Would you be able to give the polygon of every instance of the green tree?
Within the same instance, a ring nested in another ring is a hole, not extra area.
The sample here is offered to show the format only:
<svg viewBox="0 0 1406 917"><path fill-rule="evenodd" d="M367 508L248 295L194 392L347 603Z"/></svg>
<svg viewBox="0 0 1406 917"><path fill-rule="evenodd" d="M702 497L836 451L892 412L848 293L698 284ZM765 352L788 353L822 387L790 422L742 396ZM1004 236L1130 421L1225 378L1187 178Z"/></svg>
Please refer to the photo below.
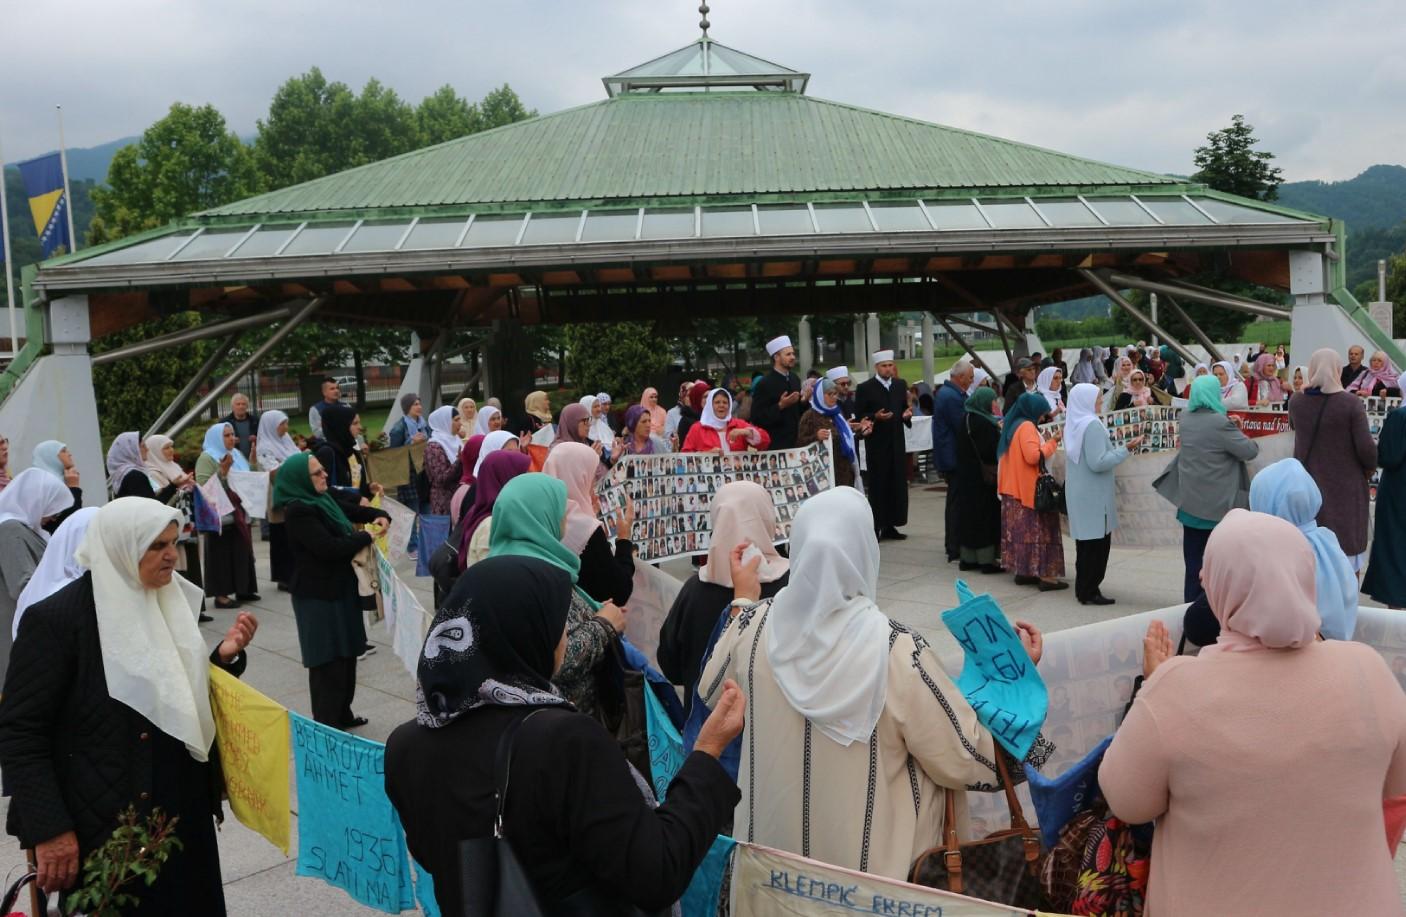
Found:
<svg viewBox="0 0 1406 917"><path fill-rule="evenodd" d="M589 392L607 391L623 401L637 397L644 387L656 383L669 365L670 355L667 348L662 347L654 325L649 322L622 322L613 324L583 323L566 326L570 378L576 388Z"/></svg>
<svg viewBox="0 0 1406 917"><path fill-rule="evenodd" d="M344 83L328 81L316 66L305 74L288 79L276 92L270 106L268 118L257 122L257 135L254 145L256 164L267 188L277 189L320 177L370 161L362 158L358 121L360 114L357 98Z"/></svg>
<svg viewBox="0 0 1406 917"><path fill-rule="evenodd" d="M93 379L102 436L106 441L127 430L145 431L197 371L216 345L207 340L142 356L133 357L93 367ZM153 321L144 322L122 331L94 340L90 349L96 354L168 333L201 325L202 316L198 312L186 311Z"/></svg>
<svg viewBox="0 0 1406 917"><path fill-rule="evenodd" d="M476 130L487 130L535 117L539 113L534 109L528 110L514 90L507 83L489 92L477 106L479 119Z"/></svg>
<svg viewBox="0 0 1406 917"><path fill-rule="evenodd" d="M477 107L459 95L453 87L447 84L422 100L415 113L421 144L432 145L469 135L480 130L480 116Z"/></svg>
<svg viewBox="0 0 1406 917"><path fill-rule="evenodd" d="M1406 252L1389 257L1386 290L1387 301L1393 302L1393 333L1399 334L1401 329L1406 328Z"/></svg>
<svg viewBox="0 0 1406 917"><path fill-rule="evenodd" d="M1208 145L1197 148L1194 154L1194 162L1198 170L1192 177L1193 181L1204 183L1216 190L1258 200L1272 201L1278 198L1277 189L1283 183L1282 170L1270 164L1275 158L1273 153L1254 149L1258 142L1253 133L1253 127L1245 122L1243 115L1235 114L1230 126L1207 134Z"/></svg>
<svg viewBox="0 0 1406 917"><path fill-rule="evenodd" d="M140 141L118 150L110 165L106 187L92 190L97 212L88 234L89 243L109 241L164 224L187 214L236 200L257 191L257 180L250 152L229 129L222 115L211 105L196 107L175 102L167 114L144 132Z"/></svg>

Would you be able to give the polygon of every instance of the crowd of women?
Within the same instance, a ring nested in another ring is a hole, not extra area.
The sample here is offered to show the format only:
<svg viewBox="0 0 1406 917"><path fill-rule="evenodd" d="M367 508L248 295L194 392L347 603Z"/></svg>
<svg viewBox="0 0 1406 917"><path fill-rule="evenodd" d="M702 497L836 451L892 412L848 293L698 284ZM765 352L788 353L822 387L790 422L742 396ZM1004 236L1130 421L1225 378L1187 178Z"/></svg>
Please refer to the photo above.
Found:
<svg viewBox="0 0 1406 917"><path fill-rule="evenodd" d="M595 482L625 454L767 448L771 434L740 417L732 386L685 383L675 410L664 411L653 388L618 413L604 394L566 405L555 419L540 391L513 408L468 400L430 410L408 395L390 441L425 444L423 509L452 517L452 568L419 659L416 719L397 728L386 746L386 784L415 858L431 872L443 913L466 913L460 842L501 831L541 900L582 913L661 913L679 899L718 833L901 880L921 852L940 843L949 810L967 838L965 793L997 789L1019 763L1042 766L1053 747L1040 736L1023 762L1010 762L923 638L878 609L879 543L869 502L843 485L807 500L794 518L788 556L776 550L777 510L759 484L728 482L711 503L712 546L680 590L658 634L661 675L681 689L687 757L662 802L642 777L623 676L642 665L625 635L636 575L629 507L611 533L599 519ZM1248 479L1255 446L1227 416L1226 385L1213 371L1172 376L1165 360L1152 384L1185 397L1180 450L1156 485L1184 528L1186 641L1206 648L1198 659L1176 657L1160 624L1149 629L1140 691L1102 764L1099 781L1113 814L1129 822L1157 821L1146 913L1399 913L1391 856L1381 842L1381 797L1406 794L1406 696L1376 653L1352 643L1359 569L1391 601L1406 580L1406 408L1390 415L1378 449L1338 355L1315 352L1289 405L1296 455ZM365 651L366 562L390 516L376 508L356 410L330 400L319 406L320 435L299 443L279 411L211 426L191 474L176 462L169 439L122 433L108 451L110 503L85 510L65 447L49 443L0 492L0 628L4 693L0 709L0 763L11 798L8 829L35 851L41 886L65 889L126 804L179 814L182 845L132 913L224 913L213 824L220 811L219 769L208 699L209 663L239 675L258 621L242 610L211 653L195 622L205 597L221 609L257 599L250 516L229 480L233 470L268 473L271 576L291 594L315 720L353 729L357 657ZM1067 512L1077 552L1076 597L1097 605L1117 515L1112 472L1137 441L1115 448L1100 414L1141 393L1148 373L1127 353L1102 371L1091 350L1074 367L1019 365L1004 406L992 378L963 363L953 368L962 396L955 469L960 564L1047 590L1066 588L1058 509L1045 503L1041 470L1060 443L1038 426L1062 414ZM800 429L853 444L864 428L847 420L834 377L813 382ZM193 554L191 492L214 478L231 509ZM1323 838L1357 866L1325 876L1308 868ZM1384 468L1369 565L1367 479ZM1033 625L1015 622L1030 661L1039 666L1044 638Z"/></svg>

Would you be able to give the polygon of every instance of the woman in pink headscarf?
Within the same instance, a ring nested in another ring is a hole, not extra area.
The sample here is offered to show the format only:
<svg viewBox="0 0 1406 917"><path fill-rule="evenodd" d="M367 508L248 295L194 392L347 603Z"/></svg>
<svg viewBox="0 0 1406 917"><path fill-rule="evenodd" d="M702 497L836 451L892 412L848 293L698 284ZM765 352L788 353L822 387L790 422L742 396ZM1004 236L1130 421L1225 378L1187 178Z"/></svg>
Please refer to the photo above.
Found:
<svg viewBox="0 0 1406 917"><path fill-rule="evenodd" d="M471 496L475 478L475 470L483 443L486 437L482 434L475 434L468 438L460 452L459 459L461 474L460 482L451 500L450 513L451 519L457 522L467 504L472 502Z"/></svg>
<svg viewBox="0 0 1406 917"><path fill-rule="evenodd" d="M552 449L543 468L545 473L562 481L567 486L567 512L562 531L562 544L579 556L581 564L576 584L596 602L612 601L623 607L632 593L634 569L633 546L630 539L634 513L632 504L628 502L618 521L613 550L603 524L597 516L598 504L594 490L599 457L591 447L575 442L564 442Z"/></svg>
<svg viewBox="0 0 1406 917"><path fill-rule="evenodd" d="M1264 351L1254 361L1251 376L1246 385L1249 405L1264 407L1282 405L1285 400L1285 389L1278 375L1279 370L1274 354Z"/></svg>
<svg viewBox="0 0 1406 917"><path fill-rule="evenodd" d="M1365 643L1318 640L1314 553L1301 531L1284 519L1237 509L1227 514L1209 537L1202 574L1207 599L1222 627L1219 640L1196 657L1171 657L1171 637L1159 621L1150 626L1144 645L1145 682L1100 765L1099 784L1114 816L1131 823L1156 821L1146 908L1148 917L1211 914L1402 914L1392 855L1384 840L1382 798L1406 794L1406 697L1383 659Z"/></svg>
<svg viewBox="0 0 1406 917"><path fill-rule="evenodd" d="M656 435L663 437L668 413L659 405L657 388L649 387L643 391L639 404L651 415L651 430Z"/></svg>
<svg viewBox="0 0 1406 917"><path fill-rule="evenodd" d="M1373 354L1365 371L1361 373L1347 386L1346 391L1364 398L1373 396L1384 397L1398 397L1401 393L1398 384L1399 371L1394 368L1385 352L1379 350Z"/></svg>

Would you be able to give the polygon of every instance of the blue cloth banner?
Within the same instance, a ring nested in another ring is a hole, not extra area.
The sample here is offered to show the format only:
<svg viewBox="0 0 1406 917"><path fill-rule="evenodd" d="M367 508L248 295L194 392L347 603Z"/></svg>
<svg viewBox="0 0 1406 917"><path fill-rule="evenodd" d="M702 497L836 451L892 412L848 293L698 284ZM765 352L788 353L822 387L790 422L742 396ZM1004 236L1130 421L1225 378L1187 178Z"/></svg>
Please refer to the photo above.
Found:
<svg viewBox="0 0 1406 917"><path fill-rule="evenodd" d="M440 917L440 913L434 893L433 878L419 863L411 858L414 875L415 894L421 909L426 917Z"/></svg>
<svg viewBox="0 0 1406 917"><path fill-rule="evenodd" d="M64 179L61 156L55 153L17 164L25 185L36 232L40 238L43 257L51 257L62 248L64 254L73 250L69 234L67 214L68 203L64 190Z"/></svg>
<svg viewBox="0 0 1406 917"><path fill-rule="evenodd" d="M1098 768L1106 750L1112 742L1112 736L1107 736L1083 758L1057 778L1046 778L1027 763L1024 768L1043 843L1047 849L1052 849L1058 841L1060 831L1072 818L1089 807L1098 793Z"/></svg>
<svg viewBox="0 0 1406 917"><path fill-rule="evenodd" d="M718 912L719 899L724 879L729 872L731 856L736 843L733 838L718 834L703 861L699 866L679 903L683 917L714 917Z"/></svg>
<svg viewBox="0 0 1406 917"><path fill-rule="evenodd" d="M661 702L654 691L646 689L643 693L645 699L646 719L652 783L656 798L662 803L665 799L667 789L683 763L685 756L682 739Z"/></svg>
<svg viewBox="0 0 1406 917"><path fill-rule="evenodd" d="M1046 686L1000 607L989 594L974 596L965 581L957 580L959 606L941 613L942 621L964 649L964 666L956 684L976 713L979 720L1018 761L1024 760L1045 720L1048 708L1048 696Z"/></svg>
<svg viewBox="0 0 1406 917"><path fill-rule="evenodd" d="M416 558L416 577L432 576L429 563L435 550L448 539L452 528L450 516L423 514L418 517L417 532L419 549Z"/></svg>
<svg viewBox="0 0 1406 917"><path fill-rule="evenodd" d="M194 518L194 525L197 532L214 534L218 535L221 531L221 520L219 514L202 495L199 489L195 488L190 491L193 498Z"/></svg>
<svg viewBox="0 0 1406 917"><path fill-rule="evenodd" d="M315 877L343 890L357 902L392 915L416 907L411 868L402 826L384 788L384 746L316 723L290 710L299 814L297 875Z"/></svg>
<svg viewBox="0 0 1406 917"><path fill-rule="evenodd" d="M693 701L683 731L684 750L686 754L691 752L703 724L711 713L711 709L704 703L698 686L690 686L689 690L693 692ZM727 747L718 761L734 782L738 779L742 738L740 734ZM703 666L706 666L719 639L730 617L730 611L725 609L720 615L710 636L703 658Z"/></svg>

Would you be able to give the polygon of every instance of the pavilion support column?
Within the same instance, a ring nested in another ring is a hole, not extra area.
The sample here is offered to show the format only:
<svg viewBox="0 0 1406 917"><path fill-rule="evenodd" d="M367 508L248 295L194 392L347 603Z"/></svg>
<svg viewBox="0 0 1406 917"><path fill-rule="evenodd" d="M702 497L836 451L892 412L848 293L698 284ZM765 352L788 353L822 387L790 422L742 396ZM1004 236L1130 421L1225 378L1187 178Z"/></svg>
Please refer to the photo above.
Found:
<svg viewBox="0 0 1406 917"><path fill-rule="evenodd" d="M67 443L78 468L87 506L99 506L106 502L105 469L91 360L87 349L91 337L87 296L69 296L40 306L45 310L44 339L52 352L36 360L0 406L0 430L9 438L13 465L28 466L27 458L38 443L52 438Z"/></svg>
<svg viewBox="0 0 1406 917"><path fill-rule="evenodd" d="M865 335L865 325L862 317L856 316L853 325L852 333L853 341L853 355L849 367L852 371L861 370L867 361L867 355Z"/></svg>
<svg viewBox="0 0 1406 917"><path fill-rule="evenodd" d="M862 356L865 365L872 371L872 364L871 353L882 349L880 326L877 312L869 312L866 319L867 345Z"/></svg>
<svg viewBox="0 0 1406 917"><path fill-rule="evenodd" d="M797 367L798 375L804 377L814 365L814 349L810 322L808 316L802 316L798 323L797 342L798 363Z"/></svg>
<svg viewBox="0 0 1406 917"><path fill-rule="evenodd" d="M1327 301L1329 267L1323 254L1316 251L1290 252L1290 291L1293 298L1290 351L1299 363L1307 364L1306 357L1321 348L1331 348L1343 355L1352 344L1362 346L1369 354L1378 348L1361 328L1337 305Z"/></svg>
<svg viewBox="0 0 1406 917"><path fill-rule="evenodd" d="M931 384L935 374L935 339L932 316L930 312L924 312L922 318L922 381Z"/></svg>
<svg viewBox="0 0 1406 917"><path fill-rule="evenodd" d="M507 408L511 397L521 397L533 387L535 366L532 346L521 321L515 318L493 320L484 354L484 397L498 397ZM617 398L627 397L627 393L610 393ZM521 411L521 402L510 406Z"/></svg>

